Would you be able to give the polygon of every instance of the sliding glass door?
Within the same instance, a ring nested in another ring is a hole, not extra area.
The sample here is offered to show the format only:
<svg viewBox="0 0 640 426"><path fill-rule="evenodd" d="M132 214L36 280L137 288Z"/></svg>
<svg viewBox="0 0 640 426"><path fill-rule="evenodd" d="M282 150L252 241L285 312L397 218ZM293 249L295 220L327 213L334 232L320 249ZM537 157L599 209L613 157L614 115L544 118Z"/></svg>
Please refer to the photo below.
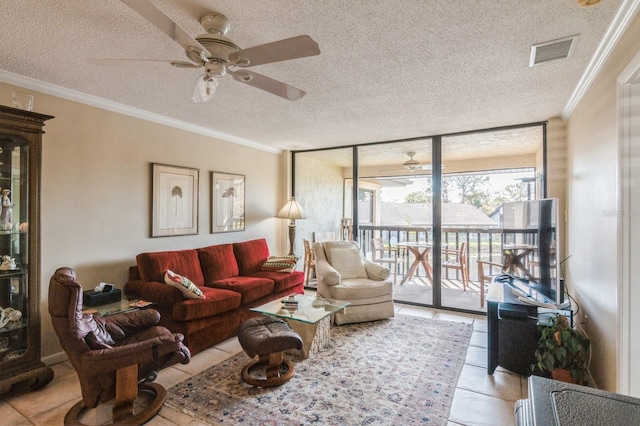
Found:
<svg viewBox="0 0 640 426"><path fill-rule="evenodd" d="M297 221L299 245L304 238L309 240L354 238L358 242L367 258L390 267L395 284L393 297L395 301L467 311L484 312L480 295L482 288L478 260L501 263L502 253L498 211L503 202L541 197L544 193L545 141L545 126L541 122L529 125L452 135L438 136L294 153L296 197L307 211L309 219ZM351 234L345 232L344 224L350 226Z"/></svg>
<svg viewBox="0 0 640 426"><path fill-rule="evenodd" d="M490 266L482 261L502 265L502 235L500 227L500 208L504 202L538 198L542 190L541 179L544 160L544 126L533 126L442 137L442 159L444 167L442 181L442 212L441 219L443 248L441 266L442 307L476 311L485 311L480 293L487 290L487 282L483 287L481 267L488 272ZM501 267L493 267L494 274L500 272Z"/></svg>

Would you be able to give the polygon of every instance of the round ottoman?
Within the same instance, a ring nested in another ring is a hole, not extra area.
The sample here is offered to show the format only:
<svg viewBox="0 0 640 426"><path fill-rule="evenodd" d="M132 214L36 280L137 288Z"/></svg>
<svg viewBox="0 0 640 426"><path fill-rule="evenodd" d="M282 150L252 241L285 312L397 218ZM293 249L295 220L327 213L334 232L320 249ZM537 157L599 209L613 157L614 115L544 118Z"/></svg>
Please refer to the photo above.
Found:
<svg viewBox="0 0 640 426"><path fill-rule="evenodd" d="M243 368L241 377L244 382L252 386L265 387L278 386L290 380L295 371L293 363L285 358L283 352L290 349L302 349L303 345L301 337L295 332L290 327L285 321L274 317L263 316L250 319L241 324L238 333L239 342L248 356L253 358L258 355L258 360L252 362Z"/></svg>

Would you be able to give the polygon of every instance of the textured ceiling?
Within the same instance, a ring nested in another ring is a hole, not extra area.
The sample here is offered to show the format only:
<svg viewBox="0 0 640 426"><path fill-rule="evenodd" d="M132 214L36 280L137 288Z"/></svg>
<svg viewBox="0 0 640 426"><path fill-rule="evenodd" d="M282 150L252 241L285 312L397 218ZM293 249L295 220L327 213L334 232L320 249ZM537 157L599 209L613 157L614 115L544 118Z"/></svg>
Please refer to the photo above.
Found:
<svg viewBox="0 0 640 426"><path fill-rule="evenodd" d="M100 67L88 63L86 59L123 58L185 60L184 49L119 0L19 0L0 3L0 69L210 129L237 138L280 149L298 150L392 140L541 121L561 114L622 1L607 0L588 8L580 8L575 0L506 1L432 0L374 1L292 0L196 0L192 1L152 0L155 4L193 36L204 32L197 19L210 9L224 13L231 21L230 39L243 48L308 33L320 45L321 55L257 67L255 71L305 90L308 95L293 103L225 77L210 103L191 104L190 96L201 69L179 69L166 64L140 63L126 66ZM530 45L579 34L572 57L529 68Z"/></svg>

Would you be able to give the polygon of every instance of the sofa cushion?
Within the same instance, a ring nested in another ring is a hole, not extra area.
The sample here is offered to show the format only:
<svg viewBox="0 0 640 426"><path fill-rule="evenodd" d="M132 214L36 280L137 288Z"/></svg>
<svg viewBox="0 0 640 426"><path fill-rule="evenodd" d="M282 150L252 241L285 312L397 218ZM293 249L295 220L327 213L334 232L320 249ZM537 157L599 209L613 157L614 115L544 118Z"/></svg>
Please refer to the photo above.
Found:
<svg viewBox="0 0 640 426"><path fill-rule="evenodd" d="M213 282L206 285L208 287L230 290L238 293L242 295L242 304L246 304L265 296L272 294L274 290L274 281L269 278L237 276Z"/></svg>
<svg viewBox="0 0 640 426"><path fill-rule="evenodd" d="M205 283L211 283L223 279L238 276L239 272L238 266L232 244L219 244L197 249L197 251L204 277Z"/></svg>
<svg viewBox="0 0 640 426"><path fill-rule="evenodd" d="M171 309L171 318L175 321L187 321L214 316L226 312L239 308L241 304L241 295L235 292L221 289L202 287L201 290L207 299L187 299L173 305Z"/></svg>
<svg viewBox="0 0 640 426"><path fill-rule="evenodd" d="M357 248L334 248L330 250L330 254L332 261L331 265L340 275L342 279L364 278L368 278L361 250Z"/></svg>
<svg viewBox="0 0 640 426"><path fill-rule="evenodd" d="M331 251L335 249L342 249L359 248L358 244L353 241L329 241L321 243L324 249L324 256L329 263L329 264L333 265L333 260L331 255Z"/></svg>
<svg viewBox="0 0 640 426"><path fill-rule="evenodd" d="M183 295L184 299L201 299L205 298L201 290L192 282L188 278L175 273L171 270L167 270L165 274L164 279L165 284L173 286L179 289Z"/></svg>
<svg viewBox="0 0 640 426"><path fill-rule="evenodd" d="M204 285L204 278L196 250L184 250L142 253L136 256L136 259L140 276L143 281L151 281L164 282L164 274L168 269L180 275L188 277L196 286L200 287Z"/></svg>
<svg viewBox="0 0 640 426"><path fill-rule="evenodd" d="M274 293L279 293L288 289L294 289L299 286L302 291L302 284L304 281L304 273L301 271L293 271L292 273L270 272L265 272L261 271L251 275L254 277L259 277L266 278L270 279L274 281Z"/></svg>
<svg viewBox="0 0 640 426"><path fill-rule="evenodd" d="M249 276L256 272L260 271L262 266L269 257L269 250L265 239L257 239L244 242L233 243L233 247L236 259L239 269L239 275L245 276Z"/></svg>
<svg viewBox="0 0 640 426"><path fill-rule="evenodd" d="M266 262L262 265L261 270L263 272L277 272L290 273L294 271L298 261L299 257L295 255L288 255L284 256L269 256Z"/></svg>

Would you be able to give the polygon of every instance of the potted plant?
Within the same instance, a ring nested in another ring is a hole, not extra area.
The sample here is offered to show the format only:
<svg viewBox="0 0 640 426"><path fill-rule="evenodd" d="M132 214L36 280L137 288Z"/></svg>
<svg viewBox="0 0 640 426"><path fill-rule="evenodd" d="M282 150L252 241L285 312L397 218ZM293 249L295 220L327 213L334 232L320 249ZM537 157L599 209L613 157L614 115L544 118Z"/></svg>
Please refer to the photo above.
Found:
<svg viewBox="0 0 640 426"><path fill-rule="evenodd" d="M584 336L570 326L565 315L557 313L546 323L537 325L541 335L535 355L536 363L531 366L532 372L536 369L550 374L551 378L583 385L587 384L588 371L587 356L590 346L590 340Z"/></svg>

